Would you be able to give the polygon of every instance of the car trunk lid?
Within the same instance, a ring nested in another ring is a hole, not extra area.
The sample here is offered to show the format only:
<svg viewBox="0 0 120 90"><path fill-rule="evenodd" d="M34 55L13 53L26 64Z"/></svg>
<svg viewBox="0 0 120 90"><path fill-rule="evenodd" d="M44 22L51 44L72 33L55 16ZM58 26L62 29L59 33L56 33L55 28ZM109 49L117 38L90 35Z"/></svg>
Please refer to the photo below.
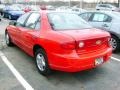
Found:
<svg viewBox="0 0 120 90"><path fill-rule="evenodd" d="M79 54L84 53L94 52L100 50L102 50L108 47L108 38L110 37L109 33L102 30L94 29L85 29L81 30L63 30L58 32L60 32L70 36L76 41L76 49ZM79 45L82 41L84 43L84 47L80 48L82 47L79 47Z"/></svg>

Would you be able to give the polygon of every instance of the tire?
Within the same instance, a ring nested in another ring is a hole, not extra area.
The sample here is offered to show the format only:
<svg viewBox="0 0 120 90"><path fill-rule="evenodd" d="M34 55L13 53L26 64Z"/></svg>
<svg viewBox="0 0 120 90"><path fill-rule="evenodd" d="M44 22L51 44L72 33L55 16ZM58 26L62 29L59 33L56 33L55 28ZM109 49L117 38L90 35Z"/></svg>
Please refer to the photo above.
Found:
<svg viewBox="0 0 120 90"><path fill-rule="evenodd" d="M49 75L51 73L51 69L49 68L48 59L46 54L44 50L43 49L40 49L36 50L35 54L35 58L36 66L40 74L44 75L45 76Z"/></svg>
<svg viewBox="0 0 120 90"><path fill-rule="evenodd" d="M7 46L13 46L14 44L12 42L10 37L8 33L6 31L5 35L5 39Z"/></svg>
<svg viewBox="0 0 120 90"><path fill-rule="evenodd" d="M113 52L119 52L120 50L120 39L117 37L113 35L112 34L111 40L112 41L110 41L113 48Z"/></svg>

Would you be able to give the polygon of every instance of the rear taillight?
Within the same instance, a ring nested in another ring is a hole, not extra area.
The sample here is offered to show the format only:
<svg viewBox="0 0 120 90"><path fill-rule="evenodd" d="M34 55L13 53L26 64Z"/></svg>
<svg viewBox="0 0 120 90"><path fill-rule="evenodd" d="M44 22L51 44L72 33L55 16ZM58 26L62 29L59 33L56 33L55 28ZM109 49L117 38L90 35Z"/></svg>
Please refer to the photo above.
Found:
<svg viewBox="0 0 120 90"><path fill-rule="evenodd" d="M76 43L74 42L66 42L68 43L64 43L60 46L62 46L62 48L67 49L72 49L72 50L76 48Z"/></svg>

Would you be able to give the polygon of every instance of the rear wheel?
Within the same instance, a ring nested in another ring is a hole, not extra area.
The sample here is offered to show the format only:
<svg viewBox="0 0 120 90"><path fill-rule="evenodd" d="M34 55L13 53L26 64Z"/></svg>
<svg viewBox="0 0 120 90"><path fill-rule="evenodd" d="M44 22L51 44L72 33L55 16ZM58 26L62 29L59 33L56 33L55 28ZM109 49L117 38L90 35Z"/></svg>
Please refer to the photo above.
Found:
<svg viewBox="0 0 120 90"><path fill-rule="evenodd" d="M111 43L113 50L113 52L117 52L120 51L120 39L117 37L113 35L112 35L111 39Z"/></svg>
<svg viewBox="0 0 120 90"><path fill-rule="evenodd" d="M8 33L6 31L5 35L5 39L7 46L13 46L13 42L12 44L11 39Z"/></svg>
<svg viewBox="0 0 120 90"><path fill-rule="evenodd" d="M36 66L37 68L40 73L41 74L46 76L47 75L51 73L51 69L49 68L48 59L46 54L44 50L43 49L39 49L35 52L35 56Z"/></svg>

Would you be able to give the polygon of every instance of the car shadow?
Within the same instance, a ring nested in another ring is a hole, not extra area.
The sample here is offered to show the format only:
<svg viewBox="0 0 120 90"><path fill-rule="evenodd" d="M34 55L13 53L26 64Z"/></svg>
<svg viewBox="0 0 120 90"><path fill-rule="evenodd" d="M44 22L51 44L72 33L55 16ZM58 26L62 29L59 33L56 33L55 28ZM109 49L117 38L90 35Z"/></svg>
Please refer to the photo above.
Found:
<svg viewBox="0 0 120 90"><path fill-rule="evenodd" d="M92 69L78 72L76 73L69 73L56 71L54 72L50 75L46 77L49 82L55 85L57 85L61 83L64 84L72 85L76 85L77 84L82 85L81 88L83 88L83 85L82 84L94 82L95 79L99 79L98 78L103 76L106 72L105 68L103 67L99 67Z"/></svg>

